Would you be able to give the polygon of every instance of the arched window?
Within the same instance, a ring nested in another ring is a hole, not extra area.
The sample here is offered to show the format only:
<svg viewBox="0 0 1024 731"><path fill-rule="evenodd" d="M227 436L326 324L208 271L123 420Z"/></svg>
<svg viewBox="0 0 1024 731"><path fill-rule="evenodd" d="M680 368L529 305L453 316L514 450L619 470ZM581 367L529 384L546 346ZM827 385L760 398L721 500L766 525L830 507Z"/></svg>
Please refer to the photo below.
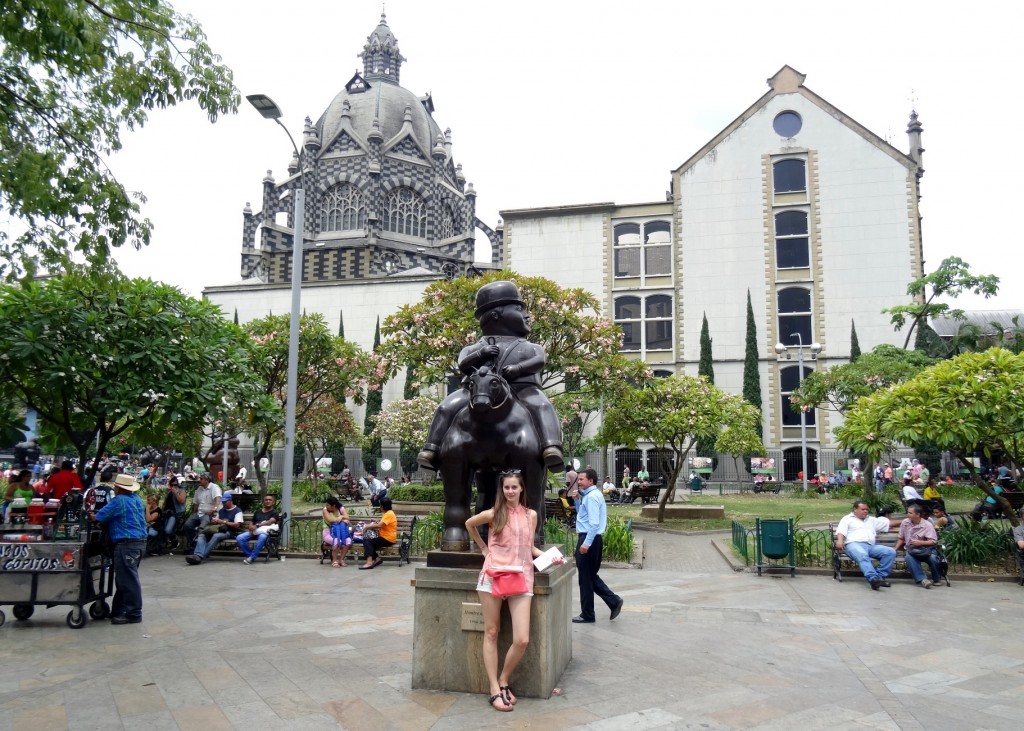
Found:
<svg viewBox="0 0 1024 731"><path fill-rule="evenodd" d="M438 233L437 238L440 240L445 240L456 236L456 221L454 212L450 204L444 203L438 224Z"/></svg>
<svg viewBox="0 0 1024 731"><path fill-rule="evenodd" d="M614 275L618 277L659 276L671 274L671 227L669 222L657 220L643 223L627 222L616 224L613 229L614 265Z"/></svg>
<svg viewBox="0 0 1024 731"><path fill-rule="evenodd" d="M624 296L616 298L614 303L615 323L623 330L624 336L621 350L630 351L641 350L641 307L640 298L636 296Z"/></svg>
<svg viewBox="0 0 1024 731"><path fill-rule="evenodd" d="M354 186L348 183L344 183L332 187L323 196L321 207L321 231L363 230L365 226L366 216L362 193Z"/></svg>
<svg viewBox="0 0 1024 731"><path fill-rule="evenodd" d="M392 232L421 238L426 236L426 203L413 189L401 187L394 190L388 195L385 205L383 224L384 230Z"/></svg>
<svg viewBox="0 0 1024 731"><path fill-rule="evenodd" d="M773 163L773 187L775 193L801 192L806 191L806 162L801 159L786 159Z"/></svg>
<svg viewBox="0 0 1024 731"><path fill-rule="evenodd" d="M614 240L615 276L622 277L634 277L640 275L640 225L635 223L627 223L614 226Z"/></svg>
<svg viewBox="0 0 1024 731"><path fill-rule="evenodd" d="M800 426L800 414L792 409L790 402L790 394L798 388L801 381L799 365L794 365L780 368L780 382L781 402L782 422L784 426ZM806 412L806 426L815 426L815 410L812 408ZM812 374L814 370L804 365L804 378Z"/></svg>
<svg viewBox="0 0 1024 731"><path fill-rule="evenodd" d="M778 269L797 268L806 268L810 266L808 239L808 216L806 212L797 210L787 210L775 215L776 263Z"/></svg>
<svg viewBox="0 0 1024 731"><path fill-rule="evenodd" d="M670 350L673 344L672 331L672 296L659 294L646 297L645 302L645 326L646 350Z"/></svg>
<svg viewBox="0 0 1024 731"><path fill-rule="evenodd" d="M779 341L785 345L794 345L800 342L794 335L799 334L804 346L809 345L812 341L811 294L810 290L802 287L789 287L779 291L777 297L778 307Z"/></svg>

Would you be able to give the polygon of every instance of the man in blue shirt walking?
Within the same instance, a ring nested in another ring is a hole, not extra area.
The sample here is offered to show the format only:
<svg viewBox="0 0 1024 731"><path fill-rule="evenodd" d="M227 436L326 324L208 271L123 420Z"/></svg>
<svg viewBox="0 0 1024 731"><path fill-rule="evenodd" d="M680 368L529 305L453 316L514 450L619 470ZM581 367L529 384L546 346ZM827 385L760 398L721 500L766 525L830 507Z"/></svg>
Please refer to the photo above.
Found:
<svg viewBox="0 0 1024 731"><path fill-rule="evenodd" d="M578 533L578 544L575 554L580 592L581 614L571 619L573 623L595 623L594 596L596 592L611 610L610 619L614 620L619 614L623 605L623 599L614 593L598 575L602 558L602 535L606 528L607 518L606 505L601 490L596 488L598 477L595 469L588 467L578 475L579 493L572 496L577 506L576 526Z"/></svg>
<svg viewBox="0 0 1024 731"><path fill-rule="evenodd" d="M111 623L115 625L138 623L142 622L142 590L138 572L138 567L145 549L147 530L144 505L136 494L140 487L130 475L118 474L113 481L116 496L95 514L95 519L106 526L110 540L114 545L113 567L116 588L112 601Z"/></svg>

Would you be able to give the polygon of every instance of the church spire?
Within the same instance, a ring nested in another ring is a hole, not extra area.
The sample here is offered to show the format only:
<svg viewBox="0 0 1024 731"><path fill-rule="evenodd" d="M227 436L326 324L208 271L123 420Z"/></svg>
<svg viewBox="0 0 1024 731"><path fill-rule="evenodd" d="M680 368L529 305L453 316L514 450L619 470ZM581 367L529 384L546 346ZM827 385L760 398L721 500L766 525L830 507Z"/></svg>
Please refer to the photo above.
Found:
<svg viewBox="0 0 1024 731"><path fill-rule="evenodd" d="M363 77L367 79L376 79L399 84L400 69L402 62L406 60L400 53L396 39L387 24L385 13L382 11L380 23L368 37L361 56L363 60L364 68Z"/></svg>

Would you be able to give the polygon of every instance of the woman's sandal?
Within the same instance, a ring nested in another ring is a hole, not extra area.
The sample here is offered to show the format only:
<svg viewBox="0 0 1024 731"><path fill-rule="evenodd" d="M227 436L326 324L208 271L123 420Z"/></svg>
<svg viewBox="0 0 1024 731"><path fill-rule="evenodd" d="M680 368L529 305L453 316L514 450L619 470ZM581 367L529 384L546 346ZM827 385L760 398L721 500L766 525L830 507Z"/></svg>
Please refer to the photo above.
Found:
<svg viewBox="0 0 1024 731"><path fill-rule="evenodd" d="M517 701L513 696L510 686L506 685L507 686L500 686L500 690L504 696L507 704L511 705L515 705Z"/></svg>
<svg viewBox="0 0 1024 731"><path fill-rule="evenodd" d="M502 712L509 712L513 710L512 706L508 702L502 692L498 692L500 693L490 696L488 703L496 710ZM500 700L503 707L501 707L494 705L497 700Z"/></svg>
<svg viewBox="0 0 1024 731"><path fill-rule="evenodd" d="M340 566L340 565L337 561L333 561L335 562L332 562L332 567L337 568L341 567Z"/></svg>

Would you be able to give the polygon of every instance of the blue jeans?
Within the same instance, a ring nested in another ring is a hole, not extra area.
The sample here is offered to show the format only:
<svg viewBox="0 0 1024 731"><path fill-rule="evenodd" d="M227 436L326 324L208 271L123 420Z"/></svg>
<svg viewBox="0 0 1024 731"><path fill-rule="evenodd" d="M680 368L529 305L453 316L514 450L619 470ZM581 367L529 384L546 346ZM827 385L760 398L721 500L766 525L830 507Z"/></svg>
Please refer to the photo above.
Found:
<svg viewBox="0 0 1024 731"><path fill-rule="evenodd" d="M896 552L892 547L860 542L845 542L845 553L856 562L868 582L885 579L889 576L896 557ZM871 559L877 559L880 565L876 569Z"/></svg>
<svg viewBox="0 0 1024 731"><path fill-rule="evenodd" d="M921 559L917 559L908 552L906 552L905 557L907 568L911 573L915 582L920 583L926 578L921 563ZM933 583L941 581L941 569L938 556L935 550L931 550L927 559Z"/></svg>
<svg viewBox="0 0 1024 731"><path fill-rule="evenodd" d="M205 560L218 544L227 538L232 537L230 533L224 532L218 532L209 537L205 532L200 534L196 546L194 553Z"/></svg>
<svg viewBox="0 0 1024 731"><path fill-rule="evenodd" d="M236 540L242 553L247 557L251 559L256 559L269 538L269 534L265 532L259 535L255 536L256 540L255 548L250 551L249 544L253 536L248 530L237 536Z"/></svg>
<svg viewBox="0 0 1024 731"><path fill-rule="evenodd" d="M111 616L124 616L130 619L140 619L142 615L142 588L138 573L138 567L145 549L145 540L130 540L117 543L114 549L113 566L115 589L111 604Z"/></svg>

